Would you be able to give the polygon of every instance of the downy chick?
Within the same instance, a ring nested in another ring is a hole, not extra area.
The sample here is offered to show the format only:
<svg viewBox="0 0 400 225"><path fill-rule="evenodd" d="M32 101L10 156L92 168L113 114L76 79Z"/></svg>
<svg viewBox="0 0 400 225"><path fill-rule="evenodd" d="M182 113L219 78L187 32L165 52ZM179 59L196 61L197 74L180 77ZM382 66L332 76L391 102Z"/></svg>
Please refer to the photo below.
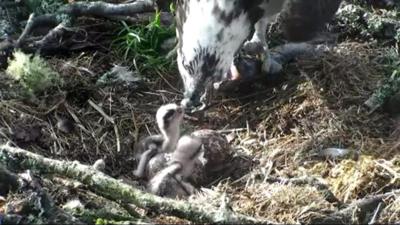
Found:
<svg viewBox="0 0 400 225"><path fill-rule="evenodd" d="M188 182L188 178L193 174L195 168L196 162L203 153L201 140L197 138L189 136L182 136L179 140L177 148L173 154L171 159L167 167L160 171L149 181L148 186L148 190L152 193L164 197L177 198L175 197L181 198L186 197L194 193L196 189L192 184Z"/></svg>
<svg viewBox="0 0 400 225"><path fill-rule="evenodd" d="M176 148L180 133L180 124L182 123L184 112L182 108L176 104L169 104L161 106L157 111L156 116L156 121L161 134L152 135L141 140L135 148L138 153L137 157L139 160L138 167L134 172L135 176L142 178L146 176L149 178L164 167L169 154Z"/></svg>

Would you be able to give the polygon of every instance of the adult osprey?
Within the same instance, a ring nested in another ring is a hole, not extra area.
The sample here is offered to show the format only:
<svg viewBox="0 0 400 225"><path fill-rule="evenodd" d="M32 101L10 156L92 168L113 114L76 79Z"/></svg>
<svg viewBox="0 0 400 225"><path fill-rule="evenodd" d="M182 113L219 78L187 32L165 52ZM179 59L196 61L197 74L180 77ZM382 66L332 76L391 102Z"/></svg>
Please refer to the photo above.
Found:
<svg viewBox="0 0 400 225"><path fill-rule="evenodd" d="M178 48L177 61L180 74L184 84L184 99L181 103L190 109L204 104L204 98L208 88L215 82L229 79L229 70L235 55L242 46L246 49L257 49L264 53L263 72L273 72L281 68L279 64L275 62L269 57L265 34L267 25L280 12L284 32L288 41L304 41L312 38L315 33L322 28L324 24L331 19L339 7L341 0L177 0L177 28ZM251 39L245 42L254 26L255 30Z"/></svg>

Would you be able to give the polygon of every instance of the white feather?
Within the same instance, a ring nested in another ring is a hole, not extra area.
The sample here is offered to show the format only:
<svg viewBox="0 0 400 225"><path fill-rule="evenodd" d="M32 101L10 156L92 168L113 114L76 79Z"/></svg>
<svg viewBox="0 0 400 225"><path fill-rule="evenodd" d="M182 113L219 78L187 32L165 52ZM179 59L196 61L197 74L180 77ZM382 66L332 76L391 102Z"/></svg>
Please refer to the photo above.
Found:
<svg viewBox="0 0 400 225"><path fill-rule="evenodd" d="M244 12L234 19L227 27L222 20L220 21L213 11L216 4L227 13L234 9L234 1L221 0L213 1L201 1L193 0L188 3L187 19L183 25L183 33L181 38L182 48L182 54L184 55L185 63L193 61L198 53L196 50L202 49L206 49L212 54L219 56L221 60L217 66L216 71L221 71L226 72L229 68L233 60L234 54L244 41L250 32L250 23L246 14ZM183 57L178 53L178 66L187 88L192 88L194 84L190 79L190 75L196 75L201 71L195 71L200 69L204 63L200 60L194 72L196 74L189 74L185 69L181 63ZM218 40L218 33L222 30L223 32L223 36L222 40Z"/></svg>

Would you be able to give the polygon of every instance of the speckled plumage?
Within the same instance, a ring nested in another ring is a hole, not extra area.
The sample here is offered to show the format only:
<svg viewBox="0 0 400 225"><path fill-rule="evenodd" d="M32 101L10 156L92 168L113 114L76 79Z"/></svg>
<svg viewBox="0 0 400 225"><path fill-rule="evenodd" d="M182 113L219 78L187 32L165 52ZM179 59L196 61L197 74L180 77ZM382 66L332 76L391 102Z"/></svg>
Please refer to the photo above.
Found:
<svg viewBox="0 0 400 225"><path fill-rule="evenodd" d="M203 157L205 160L204 170L205 169L206 176L210 178L213 175L226 165L229 160L231 159L232 155L232 150L225 136L218 132L214 130L206 129L198 130L192 133L191 132L191 136L201 139L203 151L204 152ZM211 182L209 180L205 182Z"/></svg>
<svg viewBox="0 0 400 225"><path fill-rule="evenodd" d="M189 107L196 108L204 104L207 88L216 83L228 78L227 74L232 63L235 55L249 37L253 28L255 28L254 34L247 46L261 44L262 52L266 52L268 49L265 38L266 26L278 13L282 12L283 29L288 40L296 41L309 39L331 19L342 0L221 0L177 0L177 23L178 53L177 60L179 71L184 84L184 98L182 103ZM267 61L262 69L274 71L274 63Z"/></svg>

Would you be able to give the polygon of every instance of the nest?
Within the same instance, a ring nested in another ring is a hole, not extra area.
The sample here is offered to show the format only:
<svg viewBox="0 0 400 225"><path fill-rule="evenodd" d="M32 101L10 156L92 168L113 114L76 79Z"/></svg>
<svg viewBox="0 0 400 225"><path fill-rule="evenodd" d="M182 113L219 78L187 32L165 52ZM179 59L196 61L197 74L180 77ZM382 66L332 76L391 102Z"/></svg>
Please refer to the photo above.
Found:
<svg viewBox="0 0 400 225"><path fill-rule="evenodd" d="M399 223L400 219L400 197L398 196L396 196L396 198L388 203L388 205L384 208L382 212L381 211L380 219L379 223L384 224L392 224Z"/></svg>
<svg viewBox="0 0 400 225"><path fill-rule="evenodd" d="M331 191L341 200L348 202L369 194L379 193L398 186L399 162L392 159L399 151L399 136L392 118L383 112L370 113L362 106L385 76L385 66L380 62L387 51L364 44L345 42L318 59L300 59L288 66L284 72L282 82L278 84L256 84L252 93L238 97L222 95L215 96L213 104L202 120L186 117L183 130L187 132L202 128L221 130L229 135L236 150L260 161L241 178L224 179L216 192L229 194L234 210L250 215L264 217L279 222L290 223L307 222L318 214L330 212L334 209L312 186L299 186L264 183L264 178L269 176L290 177L313 175L319 176L326 181ZM77 160L90 165L102 157L106 163L106 172L112 176L134 181L133 171L136 165L134 158L134 144L142 137L158 132L155 122L155 112L160 105L177 101L182 97L180 79L175 72L159 72L143 75L145 83L134 87L126 86L115 86L97 87L94 82L113 66L107 62L117 60L101 53L76 55L72 61L53 57L48 61L64 80L62 91L52 90L36 99L24 99L16 98L15 90L16 84L2 75L0 85L1 96L0 109L0 141L10 141L21 147L48 157L66 160ZM320 149L336 147L354 149L362 153L358 161L350 159L334 162L313 158ZM383 218L385 222L398 221L399 198L385 209ZM66 118L74 122L74 131L67 133L57 128L58 118ZM246 183L252 177L257 177L252 184Z"/></svg>
<svg viewBox="0 0 400 225"><path fill-rule="evenodd" d="M317 164L313 167L315 174L327 174L325 178L330 185L331 189L335 196L345 202L349 202L353 199L361 198L369 194L381 193L386 190L398 188L400 184L398 177L400 170L400 168L398 164L399 160L398 156L389 161L382 159L376 159L371 156L363 156L357 161L349 160L345 160L335 165L330 166L322 163Z"/></svg>

